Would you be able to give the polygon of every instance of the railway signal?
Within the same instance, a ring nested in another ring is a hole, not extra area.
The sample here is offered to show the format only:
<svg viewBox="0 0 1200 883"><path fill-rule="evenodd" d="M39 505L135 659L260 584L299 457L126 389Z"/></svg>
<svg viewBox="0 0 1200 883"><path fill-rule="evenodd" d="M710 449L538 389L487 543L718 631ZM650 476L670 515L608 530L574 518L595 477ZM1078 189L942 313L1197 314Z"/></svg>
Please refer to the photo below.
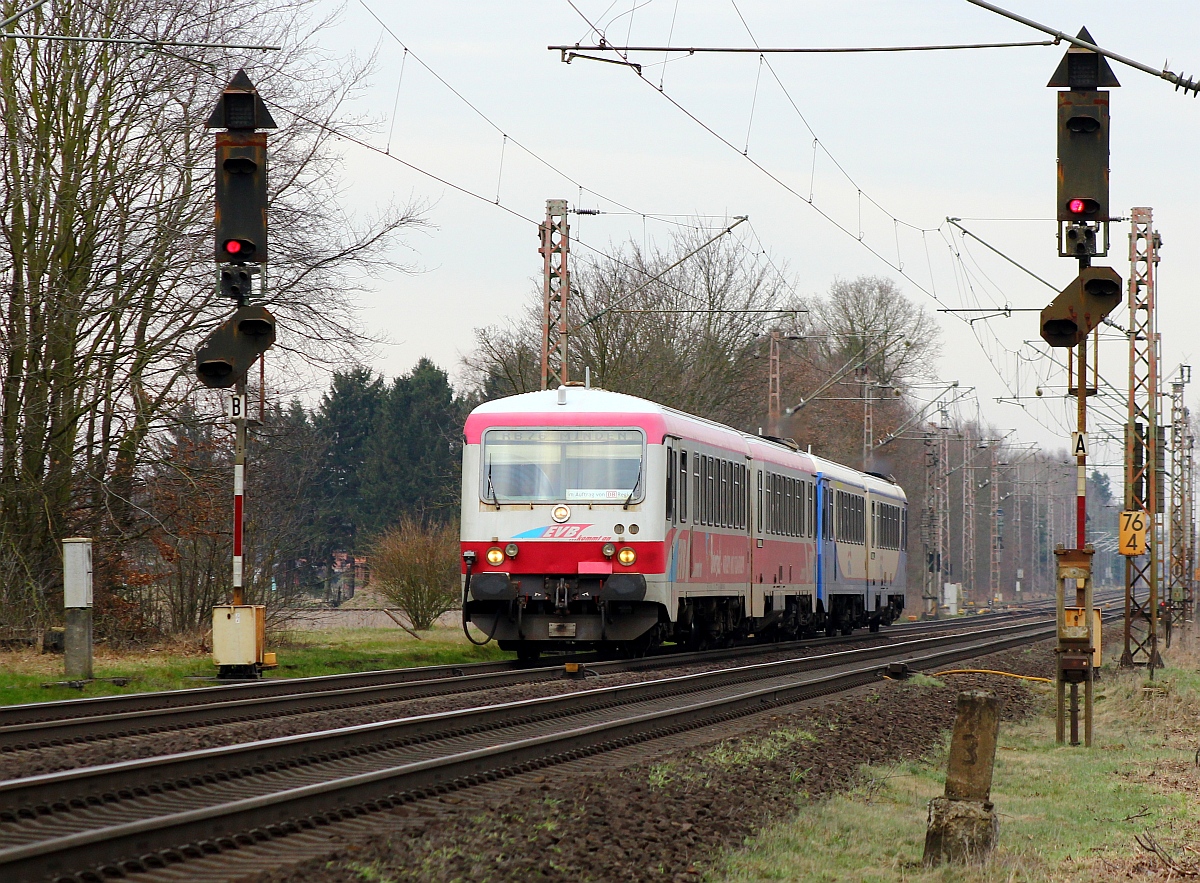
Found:
<svg viewBox="0 0 1200 883"><path fill-rule="evenodd" d="M260 130L277 128L259 93L243 69L238 71L223 91L205 126L226 131L216 133L216 197L214 258L219 264L219 292L237 303L234 313L204 339L196 350L196 373L203 384L212 388L235 388L235 401L245 402L247 371L275 342L275 319L266 308L245 303L253 292L254 277L268 261L267 215L268 209L266 133ZM243 529L247 418L242 406L235 417L232 604L213 607L213 657L221 677L257 677L262 668L274 664L274 654L265 653L262 640L265 606L246 604L243 561Z"/></svg>
<svg viewBox="0 0 1200 883"><path fill-rule="evenodd" d="M1056 216L1059 223L1059 255L1084 258L1107 253L1109 210L1109 92L1102 87L1115 87L1120 85L1107 62L1102 55L1071 45L1047 85L1066 90L1058 92L1057 131L1057 150L1058 154ZM1094 42L1085 27L1077 36L1081 39Z"/></svg>
<svg viewBox="0 0 1200 883"><path fill-rule="evenodd" d="M277 128L258 92L243 69L239 70L224 90L207 123L207 128L225 128L216 137L216 193L215 258L218 262L267 263L267 201L266 133L256 130Z"/></svg>
<svg viewBox="0 0 1200 883"><path fill-rule="evenodd" d="M1050 345L1056 347L1074 347L1085 342L1088 335L1122 301L1122 279L1116 271L1107 267L1084 267L1078 275L1041 313L1041 336Z"/></svg>
<svg viewBox="0 0 1200 883"><path fill-rule="evenodd" d="M206 337L196 349L196 368L199 379L209 388L227 388L245 380L246 372L254 363L275 341L275 320L271 313L262 306L242 305L224 322Z"/></svg>
<svg viewBox="0 0 1200 883"><path fill-rule="evenodd" d="M1040 334L1050 346L1072 348L1069 369L1077 397L1077 441L1086 439L1088 394L1087 371L1087 337L1121 301L1121 278L1112 268L1091 266L1092 256L1107 254L1109 221L1109 92L1104 89L1120 85L1105 59L1097 52L1071 44L1047 85L1062 90L1057 93L1057 169L1056 210L1059 255L1078 259L1079 274L1040 314ZM1077 460L1076 537L1074 548L1056 548L1056 584L1058 637L1056 739L1066 742L1067 688L1069 684L1070 744L1079 745L1079 685L1084 685L1084 743L1091 747L1094 669L1098 636L1094 615L1092 569L1093 547L1086 543L1086 441L1074 451ZM1085 27L1078 38L1096 45Z"/></svg>

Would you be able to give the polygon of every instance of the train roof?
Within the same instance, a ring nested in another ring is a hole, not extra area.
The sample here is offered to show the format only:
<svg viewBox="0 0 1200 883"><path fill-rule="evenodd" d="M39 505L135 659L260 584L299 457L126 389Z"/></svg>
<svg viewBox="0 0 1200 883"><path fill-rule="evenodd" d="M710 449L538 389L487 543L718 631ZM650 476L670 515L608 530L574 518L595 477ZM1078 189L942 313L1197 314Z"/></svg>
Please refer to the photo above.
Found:
<svg viewBox="0 0 1200 883"><path fill-rule="evenodd" d="M782 442L757 436L638 397L596 388L568 386L555 390L544 390L491 400L476 407L467 418L464 433L468 444L480 444L483 430L495 426L519 427L576 426L628 426L644 429L650 443L661 444L666 435L677 435L742 453L757 460L826 475L836 480L885 495L904 499L903 489L896 483L790 447Z"/></svg>

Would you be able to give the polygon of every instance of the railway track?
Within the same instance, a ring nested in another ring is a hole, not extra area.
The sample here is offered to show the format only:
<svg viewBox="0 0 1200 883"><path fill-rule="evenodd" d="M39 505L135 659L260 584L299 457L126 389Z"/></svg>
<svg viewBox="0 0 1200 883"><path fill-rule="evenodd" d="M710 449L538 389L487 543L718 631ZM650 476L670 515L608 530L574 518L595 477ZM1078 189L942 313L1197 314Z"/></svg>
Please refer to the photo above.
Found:
<svg viewBox="0 0 1200 883"><path fill-rule="evenodd" d="M162 866L269 839L453 789L866 684L876 680L893 664L924 671L1053 636L1054 625L1043 620L992 626L961 634L916 636L891 644L754 664L544 698L514 702L64 772L0 783L0 879L7 881L82 880Z"/></svg>
<svg viewBox="0 0 1200 883"><path fill-rule="evenodd" d="M591 656L565 657L554 665L529 668L512 662L500 662L390 670L211 687L4 707L0 708L0 751L12 751L226 724L459 694L561 679L563 661L584 659L591 673L606 674L721 662L837 644L895 640L923 634L937 634L970 627L976 620L958 619L894 626L889 632L750 646L691 653L671 653L636 659L597 662ZM991 615L991 621L1019 621L1045 615L1035 611Z"/></svg>

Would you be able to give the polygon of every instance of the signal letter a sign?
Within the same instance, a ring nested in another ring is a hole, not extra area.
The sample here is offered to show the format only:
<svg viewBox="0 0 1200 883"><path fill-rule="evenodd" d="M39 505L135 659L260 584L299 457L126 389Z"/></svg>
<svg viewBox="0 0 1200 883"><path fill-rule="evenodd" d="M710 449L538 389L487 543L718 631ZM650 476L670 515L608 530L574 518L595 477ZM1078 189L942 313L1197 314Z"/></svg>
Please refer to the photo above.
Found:
<svg viewBox="0 0 1200 883"><path fill-rule="evenodd" d="M1071 456L1076 457L1082 456L1086 457L1088 453L1087 448L1087 433L1072 432L1072 451Z"/></svg>

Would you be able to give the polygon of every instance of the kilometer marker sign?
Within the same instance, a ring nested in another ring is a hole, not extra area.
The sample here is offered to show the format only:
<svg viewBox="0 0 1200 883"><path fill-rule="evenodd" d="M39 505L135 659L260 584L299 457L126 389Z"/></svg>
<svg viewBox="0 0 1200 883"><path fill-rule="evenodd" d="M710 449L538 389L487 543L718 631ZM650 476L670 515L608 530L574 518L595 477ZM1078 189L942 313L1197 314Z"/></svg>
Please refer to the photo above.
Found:
<svg viewBox="0 0 1200 883"><path fill-rule="evenodd" d="M1120 513L1119 518L1119 541L1118 552L1123 555L1130 556L1139 556L1145 554L1146 548L1147 524L1146 514L1138 510L1127 510Z"/></svg>

